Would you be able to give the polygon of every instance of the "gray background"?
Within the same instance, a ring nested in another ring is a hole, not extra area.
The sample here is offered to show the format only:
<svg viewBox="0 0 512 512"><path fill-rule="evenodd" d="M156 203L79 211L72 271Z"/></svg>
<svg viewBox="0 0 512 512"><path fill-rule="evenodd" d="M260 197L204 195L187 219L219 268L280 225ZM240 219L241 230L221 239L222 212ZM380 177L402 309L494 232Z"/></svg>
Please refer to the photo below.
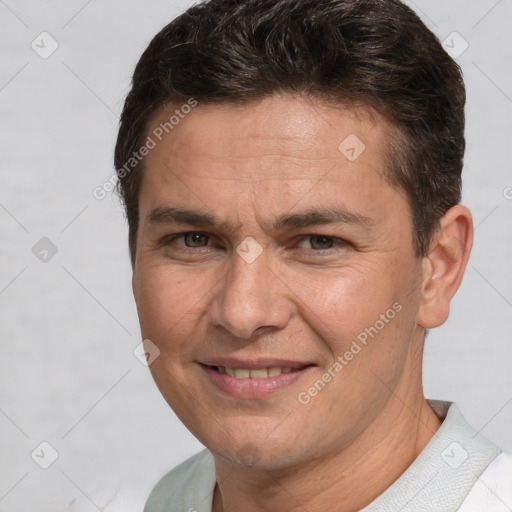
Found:
<svg viewBox="0 0 512 512"><path fill-rule="evenodd" d="M139 511L154 482L167 470L202 448L163 401L147 370L132 353L141 340L130 284L131 273L126 242L127 231L118 201L110 195L101 201L94 198L91 191L110 177L117 121L134 65L154 34L192 2L187 1L55 0L0 0L0 167L0 336L0 511L21 512L96 511ZM409 3L442 40L458 52L469 46L457 59L464 71L468 89L467 130L468 147L465 170L464 201L474 213L476 241L464 283L453 303L451 318L443 327L431 332L426 344L425 387L427 396L456 401L470 422L504 449L512 452L512 342L512 187L511 162L512 71L512 0L419 0ZM39 52L48 52L52 43L42 32L47 30L60 46L44 60L31 46L33 40ZM40 464L51 462L51 450L39 444L48 441L58 453L58 459L45 471L30 456ZM54 255L45 241L33 248L43 236L49 238L59 251Z"/></svg>

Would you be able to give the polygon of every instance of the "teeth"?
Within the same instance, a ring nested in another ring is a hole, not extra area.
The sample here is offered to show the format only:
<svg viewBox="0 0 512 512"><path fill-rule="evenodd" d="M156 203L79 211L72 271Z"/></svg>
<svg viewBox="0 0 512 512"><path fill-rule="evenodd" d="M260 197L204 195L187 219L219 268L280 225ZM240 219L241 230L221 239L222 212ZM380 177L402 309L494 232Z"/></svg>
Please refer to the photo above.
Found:
<svg viewBox="0 0 512 512"><path fill-rule="evenodd" d="M283 373L290 373L293 369L289 367L280 368L282 367L273 367L249 370L249 369L232 368L217 366L219 373L224 373L232 377L246 379L250 378L255 379L262 379L270 377L276 377Z"/></svg>
<svg viewBox="0 0 512 512"><path fill-rule="evenodd" d="M250 371L247 369L234 369L234 376L237 378L249 378L250 376Z"/></svg>
<svg viewBox="0 0 512 512"><path fill-rule="evenodd" d="M250 371L250 377L254 379L268 378L269 374L266 368L262 368L264 369L254 369Z"/></svg>
<svg viewBox="0 0 512 512"><path fill-rule="evenodd" d="M270 376L271 377L280 375L283 371L280 367L270 367L272 368L268 368L268 376Z"/></svg>

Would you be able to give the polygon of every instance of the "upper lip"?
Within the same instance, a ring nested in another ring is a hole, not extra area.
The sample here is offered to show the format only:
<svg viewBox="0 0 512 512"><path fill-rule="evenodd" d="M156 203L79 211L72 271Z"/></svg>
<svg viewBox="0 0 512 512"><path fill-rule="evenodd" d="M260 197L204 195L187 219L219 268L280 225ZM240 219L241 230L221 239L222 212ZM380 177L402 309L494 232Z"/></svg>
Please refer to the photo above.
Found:
<svg viewBox="0 0 512 512"><path fill-rule="evenodd" d="M312 365L311 362L292 361L287 359L267 358L260 358L246 359L227 357L219 357L198 361L201 363L208 366L221 366L225 368L250 369L260 369L272 367L290 368L294 369Z"/></svg>

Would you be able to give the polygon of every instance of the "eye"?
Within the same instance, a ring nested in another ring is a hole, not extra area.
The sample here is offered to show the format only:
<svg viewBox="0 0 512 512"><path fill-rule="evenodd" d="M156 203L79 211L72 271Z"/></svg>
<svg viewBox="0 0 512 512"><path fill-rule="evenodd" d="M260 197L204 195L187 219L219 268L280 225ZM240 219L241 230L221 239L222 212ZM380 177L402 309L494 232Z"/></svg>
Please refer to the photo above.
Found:
<svg viewBox="0 0 512 512"><path fill-rule="evenodd" d="M208 244L209 237L203 234L199 233L187 233L182 236L187 247L202 247Z"/></svg>
<svg viewBox="0 0 512 512"><path fill-rule="evenodd" d="M333 237L322 235L309 235L299 243L299 247L304 248L311 248L317 251L320 250L326 250L334 248L337 245L347 245L344 241ZM304 247L303 243L309 244L311 247Z"/></svg>
<svg viewBox="0 0 512 512"><path fill-rule="evenodd" d="M190 248L198 248L207 247L210 237L202 233L194 232L188 232L186 233L177 234L167 238L165 241L165 244L169 244L178 240L182 239L184 243L178 243L177 245L184 246Z"/></svg>

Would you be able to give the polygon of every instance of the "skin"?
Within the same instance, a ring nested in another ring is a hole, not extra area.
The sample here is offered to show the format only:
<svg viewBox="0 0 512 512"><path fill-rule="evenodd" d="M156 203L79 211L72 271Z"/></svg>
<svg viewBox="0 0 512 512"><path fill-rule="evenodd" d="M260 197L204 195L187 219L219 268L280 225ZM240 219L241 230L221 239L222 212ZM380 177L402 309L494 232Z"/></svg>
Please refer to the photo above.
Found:
<svg viewBox="0 0 512 512"><path fill-rule="evenodd" d="M425 329L441 325L448 316L450 301L460 283L471 247L472 220L469 211L459 204L447 212L425 258L417 258L413 251L411 210L404 192L389 185L382 177L389 124L370 109L348 110L288 95L277 95L250 106L199 105L148 154L139 198L140 218L133 286L143 338L152 340L161 354L149 367L160 391L180 419L214 455L217 481L213 499L213 512L358 510L369 504L400 476L429 442L441 422L423 397L421 365ZM211 384L197 361L219 356L290 358L315 364L300 380L268 397L255 400L228 397ZM308 390L350 348L352 341L398 302L402 310L307 404L299 403L298 394ZM271 223L280 216L328 207L342 209L367 219L362 223L342 222L274 230ZM150 211L162 207L185 208L216 216L222 224L214 227L148 220ZM366 145L365 151L352 162L337 147L352 133ZM248 237L254 238L264 251L253 263L247 263L235 250ZM156 113L148 129L168 119L176 106ZM191 231L205 236L170 238Z"/></svg>

